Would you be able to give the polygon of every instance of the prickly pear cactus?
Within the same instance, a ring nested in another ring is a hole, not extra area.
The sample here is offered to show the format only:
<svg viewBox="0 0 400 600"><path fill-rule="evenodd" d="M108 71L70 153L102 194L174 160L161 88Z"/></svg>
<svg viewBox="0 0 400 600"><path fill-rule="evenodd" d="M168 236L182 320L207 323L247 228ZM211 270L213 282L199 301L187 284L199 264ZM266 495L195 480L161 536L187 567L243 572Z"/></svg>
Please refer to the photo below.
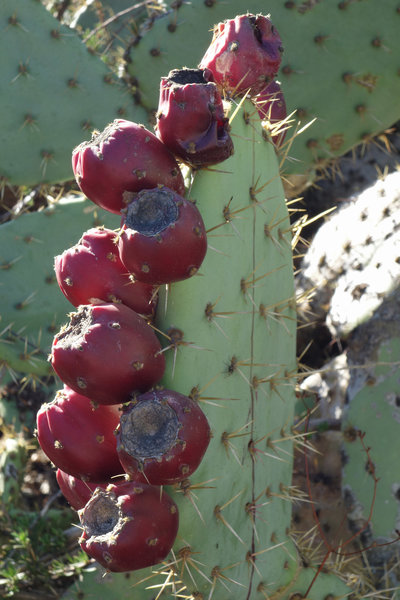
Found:
<svg viewBox="0 0 400 600"><path fill-rule="evenodd" d="M234 598L290 598L293 593L306 594L315 573L314 569L303 569L290 533L292 489L291 484L293 441L292 427L295 399L296 366L295 353L296 325L290 224L273 146L263 136L258 115L250 103L232 113L232 134L235 145L235 154L216 168L195 172L189 198L196 201L208 231L208 252L199 273L190 279L171 285L160 298L156 326L166 335L165 350L167 366L162 385L196 399L206 413L212 430L212 440L200 466L191 478L167 489L179 506L180 526L174 550L164 564L132 574L127 578L115 575L99 583L96 574L88 573L64 597L70 600L87 591L100 590L110 598L128 596L127 587L137 599L149 600L155 597L226 600ZM347 593L348 589L336 577L324 575L318 578L306 597L315 600Z"/></svg>
<svg viewBox="0 0 400 600"><path fill-rule="evenodd" d="M400 116L399 110L392 98L400 93L400 82L396 52L400 13L397 0L386 0L383 10L378 10L375 0L364 0L360 2L329 0L322 2L284 2L280 0L270 0L267 6L260 0L246 1L245 9L253 13L270 11L275 25L284 41L284 57L278 76L286 99L288 114L297 111L293 118L292 134L298 127L298 120L302 126L316 120L304 133L285 146L290 158L285 164L285 173L306 173L343 154L357 143L369 141L373 135L392 125ZM143 104L152 110L157 107L158 80L171 69L182 66L195 67L209 42L210 31L216 23L244 11L242 1L194 0L190 2L172 2L168 13L156 21L151 29L130 52L129 73L137 82Z"/></svg>
<svg viewBox="0 0 400 600"><path fill-rule="evenodd" d="M31 0L4 0L0 6L1 39L0 44L0 69L2 80L2 91L0 101L0 113L8 116L2 120L0 160L0 183L14 185L35 185L42 182L58 182L72 179L71 160L71 149L81 141L85 131L103 127L118 116L134 119L145 119L145 111L135 104L121 80L114 76L104 62L88 50L74 31L57 21L40 2Z"/></svg>

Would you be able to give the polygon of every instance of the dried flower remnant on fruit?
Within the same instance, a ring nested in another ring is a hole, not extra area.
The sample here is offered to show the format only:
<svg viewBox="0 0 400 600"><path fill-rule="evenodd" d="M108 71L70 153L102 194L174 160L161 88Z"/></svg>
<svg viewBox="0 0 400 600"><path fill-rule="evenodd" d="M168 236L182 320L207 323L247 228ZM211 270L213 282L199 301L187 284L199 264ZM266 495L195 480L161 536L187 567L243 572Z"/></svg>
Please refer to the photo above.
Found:
<svg viewBox="0 0 400 600"><path fill-rule="evenodd" d="M177 483L193 473L200 463L208 446L210 439L210 429L207 419L197 403L188 397L171 390L156 390L139 396L124 408L116 433L118 454L122 465L131 479L158 485Z"/></svg>
<svg viewBox="0 0 400 600"><path fill-rule="evenodd" d="M126 402L132 393L147 391L162 378L165 368L165 360L161 350L161 345L152 328L140 315L123 304L105 303L96 305L81 305L76 312L70 315L70 322L55 336L52 347L51 364L64 383L79 393L82 389L78 382L84 381L85 386L83 392L88 398L101 404L120 404ZM144 364L141 369L134 368L138 364Z"/></svg>
<svg viewBox="0 0 400 600"><path fill-rule="evenodd" d="M140 191L128 205L123 218L123 222L118 241L120 258L126 269L133 274L136 280L153 285L159 285L187 279L196 273L203 262L207 249L207 238L204 223L199 211L193 203L166 187L159 187L154 189Z"/></svg>
<svg viewBox="0 0 400 600"><path fill-rule="evenodd" d="M229 133L230 128L228 120L225 116L222 99L209 69L189 69L171 70L167 77L161 78L159 103L157 117L156 133L159 139L182 161L196 168L212 165L226 160L233 152L233 143Z"/></svg>
<svg viewBox="0 0 400 600"><path fill-rule="evenodd" d="M111 572L124 572L140 569L157 564L166 558L171 549L177 534L179 518L177 506L167 493L158 487L138 482L126 482L116 485L111 484L105 489L97 488L84 508L78 512L83 531L80 541L81 548L89 555Z"/></svg>

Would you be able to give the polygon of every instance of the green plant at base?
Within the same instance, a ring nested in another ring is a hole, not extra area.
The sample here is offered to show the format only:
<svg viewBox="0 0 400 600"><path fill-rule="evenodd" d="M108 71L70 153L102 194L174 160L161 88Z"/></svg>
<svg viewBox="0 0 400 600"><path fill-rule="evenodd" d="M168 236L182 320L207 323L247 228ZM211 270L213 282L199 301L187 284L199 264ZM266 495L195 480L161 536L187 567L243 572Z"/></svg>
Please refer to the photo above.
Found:
<svg viewBox="0 0 400 600"><path fill-rule="evenodd" d="M9 510L4 510L0 516L1 533L0 538L0 554L1 558L0 577L0 592L3 598L16 597L26 589L41 589L42 593L53 593L58 581L77 575L87 562L85 555L68 546L68 539L64 532L67 528L70 521L70 511L51 510L44 516L40 516L35 512L12 508L7 505L2 505Z"/></svg>
<svg viewBox="0 0 400 600"><path fill-rule="evenodd" d="M8 421L9 413L0 422L0 592L1 598L16 597L30 589L40 589L44 596L62 582L77 574L87 563L87 557L76 549L74 535L71 542L66 534L73 512L67 508L49 508L53 499L49 499L48 504L39 508L32 505L34 501L27 491L29 476L25 478L30 468L31 451L36 447L36 443L26 431L16 433L14 425L21 430L23 424L18 421L18 414L12 415L12 422Z"/></svg>

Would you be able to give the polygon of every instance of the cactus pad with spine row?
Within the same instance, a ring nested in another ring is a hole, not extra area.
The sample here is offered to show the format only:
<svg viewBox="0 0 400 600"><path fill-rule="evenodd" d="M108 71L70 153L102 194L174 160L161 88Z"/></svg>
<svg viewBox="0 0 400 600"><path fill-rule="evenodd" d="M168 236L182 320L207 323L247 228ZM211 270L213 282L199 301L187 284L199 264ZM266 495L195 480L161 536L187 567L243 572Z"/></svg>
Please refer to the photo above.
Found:
<svg viewBox="0 0 400 600"><path fill-rule="evenodd" d="M362 531L361 539L365 548L363 555L373 578L371 584L378 589L391 587L394 599L399 597L400 573L398 565L399 539L399 512L400 484L398 470L400 415L399 401L400 395L399 372L400 340L400 329L398 319L400 292L398 288L388 296L369 321L365 322L354 331L349 340L348 355L351 377L347 392L349 403L345 411L342 427L344 440L343 449L344 460L343 479L343 488L350 526L356 532ZM360 435L364 436L362 445L359 439Z"/></svg>
<svg viewBox="0 0 400 600"><path fill-rule="evenodd" d="M2 79L2 91L0 99L0 111L3 116L0 138L0 182L16 185L35 185L42 182L59 182L73 178L71 166L71 149L83 139L86 130L101 129L114 118L145 119L145 111L134 104L133 100L123 82L114 76L103 61L88 50L76 33L55 19L40 2L29 0L4 0L0 6L0 68Z"/></svg>
<svg viewBox="0 0 400 600"><path fill-rule="evenodd" d="M296 324L290 224L273 146L263 136L257 111L247 102L232 119L232 131L236 153L216 168L196 171L190 194L201 212L208 231L208 252L198 274L187 280L172 284L159 301L155 325L170 337L165 341L166 373L161 384L196 399L207 415L212 431L212 439L201 464L190 479L166 488L179 507L180 525L174 551L165 563L130 575L126 581L114 575L97 589L96 575L89 573L64 596L71 600L84 590L100 589L105 598L115 598L115 585L121 585L119 592L124 598L124 585L130 588L136 600L149 600L164 588L160 597L220 600L278 598L286 599L296 592L305 593L315 573L314 569L303 569L290 533L292 488L291 483L293 447L292 427L295 401L296 363L295 354ZM332 594L338 598L349 590L336 576L319 576L307 597L313 600L322 600Z"/></svg>
<svg viewBox="0 0 400 600"><path fill-rule="evenodd" d="M400 393L399 372L400 340L400 328L398 318L400 302L400 287L388 295L369 320L363 323L353 331L349 338L348 359L351 376L347 391L348 405L345 410L342 428L344 435L344 448L345 460L343 484L352 508L349 517L355 527L360 527L366 520L373 502L373 510L369 527L367 531L369 544L373 539L394 539L398 537L399 501L400 482L397 467L392 468L393 461L397 466L399 452L400 411L399 404ZM370 458L374 466L378 480L374 500L374 482L365 452L354 436L357 431L365 434L364 444L370 448ZM383 557L388 548L382 547L381 552Z"/></svg>
<svg viewBox="0 0 400 600"><path fill-rule="evenodd" d="M246 5L246 10L255 13L268 10L284 43L284 52L281 68L278 75L286 100L288 112L297 111L293 118L295 122L300 121L302 126L316 119L309 129L295 139L289 151L292 160L285 161L285 173L303 174L322 166L327 160L341 155L360 142L366 143L377 133L391 126L400 116L399 106L392 100L400 94L400 83L398 53L398 32L400 25L400 12L397 0L387 0L380 11L373 0L358 2L327 0L323 2L283 2L279 0L270 0L267 7L261 0L250 0ZM174 2L169 13L159 18L150 30L130 52L129 74L136 79L143 104L152 109L157 107L158 80L171 69L183 66L195 67L210 41L210 31L215 23L234 16L236 12L243 12L243 3L194 0L190 3ZM294 125L286 137L286 144L294 131Z"/></svg>
<svg viewBox="0 0 400 600"><path fill-rule="evenodd" d="M73 306L66 301L57 284L53 268L54 257L68 247L78 242L84 230L98 224L97 213L88 202L76 197L62 200L50 208L39 212L25 214L1 226L0 251L0 271L1 275L0 296L1 313L0 366L4 369L40 376L53 372L47 358L54 334L65 320L65 313L73 310ZM101 224L112 228L118 226L118 218L101 210Z"/></svg>

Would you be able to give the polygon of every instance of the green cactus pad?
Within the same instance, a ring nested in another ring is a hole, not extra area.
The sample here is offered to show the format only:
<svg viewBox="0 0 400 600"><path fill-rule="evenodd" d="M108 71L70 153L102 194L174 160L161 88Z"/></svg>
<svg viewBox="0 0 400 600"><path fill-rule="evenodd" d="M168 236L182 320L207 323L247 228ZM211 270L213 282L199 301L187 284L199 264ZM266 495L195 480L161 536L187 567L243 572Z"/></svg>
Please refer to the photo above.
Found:
<svg viewBox="0 0 400 600"><path fill-rule="evenodd" d="M78 579L62 596L62 600L77 600L88 597L100 597L105 600L173 600L182 596L176 596L168 585L160 594L161 586L149 578L147 590L137 594L135 584L131 573L107 573L103 568L92 565L83 571ZM310 592L304 600L344 600L351 597L349 589L340 579L329 573L321 572L315 581ZM316 569L308 568L303 568L297 572L292 584L279 590L274 594L268 595L267 588L258 592L254 597L258 600L301 600L316 574ZM225 595L224 591L213 596L216 600L242 600L242 595ZM187 600L200 600L201 596L196 596L182 592Z"/></svg>
<svg viewBox="0 0 400 600"><path fill-rule="evenodd" d="M158 326L172 336L172 348L166 353L167 367L163 384L179 392L197 397L208 416L213 436L208 452L191 482L194 490L176 490L182 524L178 536L177 554L185 546L190 546L205 576L194 575L199 591L206 597L215 589L216 598L238 594L253 597L258 585L278 579L283 583L290 581L295 566L291 560L292 545L285 529L290 525L291 502L280 502L277 497L289 493L291 450L290 429L293 418L295 359L294 351L296 323L295 319L291 235L274 149L263 137L257 112L246 125L242 109L232 121L235 155L213 170L196 172L190 198L195 200L208 230L208 252L199 274L190 280L171 286L165 299L166 311L163 315L164 301L160 297ZM184 570L183 579L190 590L194 590L188 572ZM273 439L283 439L273 449Z"/></svg>
<svg viewBox="0 0 400 600"><path fill-rule="evenodd" d="M2 505L6 507L10 507L18 503L27 456L27 444L22 435L18 435L15 437L3 437L1 441L0 450L0 494Z"/></svg>
<svg viewBox="0 0 400 600"><path fill-rule="evenodd" d="M61 253L79 240L83 232L93 226L102 224L111 228L119 227L118 217L96 209L92 203L79 197L62 200L47 210L23 215L1 226L0 253L1 284L0 289L1 322L0 351L0 364L3 370L10 370L39 376L51 373L52 369L47 360L54 334L65 321L67 313L73 309L72 305L65 299L56 282L53 266L54 256Z"/></svg>
<svg viewBox="0 0 400 600"><path fill-rule="evenodd" d="M42 182L57 182L73 179L71 164L71 151L93 128L102 129L109 122L119 117L135 120L146 119L144 110L135 105L125 85L113 75L103 61L89 51L72 29L60 24L45 8L40 2L32 0L4 0L0 6L0 69L2 84L0 100L0 112L2 119L0 138L0 182L15 185L35 185Z"/></svg>
<svg viewBox="0 0 400 600"><path fill-rule="evenodd" d="M360 142L368 143L372 136L390 126L400 118L399 105L392 100L400 95L400 84L398 52L398 33L400 25L400 12L397 0L386 0L381 11L374 0L364 0L360 2L329 0L322 2L284 2L280 0L270 0L267 5L260 0L251 0L244 5L247 12L268 12L283 41L284 49L282 64L277 77L281 82L289 113L297 111L293 118L295 123L287 136L288 159L285 163L285 173L305 173L323 165L327 160L341 155ZM211 30L214 24L244 11L241 1L230 2L194 0L189 3L172 2L175 8L155 22L152 28L131 51L128 71L138 82L143 103L150 109L157 109L159 80L173 68L196 66L211 40ZM313 121L317 119L303 134L290 141L299 121L301 127Z"/></svg>
<svg viewBox="0 0 400 600"><path fill-rule="evenodd" d="M380 343L375 353L374 367L369 367L369 374L365 384L352 398L343 424L345 460L343 484L351 505L350 519L359 525L365 522L373 505L370 527L374 537L389 538L397 537L396 531L399 527L399 513L400 481L397 468L392 468L391 464L397 464L400 451L400 413L399 402L400 394L399 371L400 339L397 332L397 336ZM364 443L370 450L370 458L376 470L376 476L379 480L376 486L376 497L374 498L374 481L366 452L355 434L356 430L365 434Z"/></svg>

